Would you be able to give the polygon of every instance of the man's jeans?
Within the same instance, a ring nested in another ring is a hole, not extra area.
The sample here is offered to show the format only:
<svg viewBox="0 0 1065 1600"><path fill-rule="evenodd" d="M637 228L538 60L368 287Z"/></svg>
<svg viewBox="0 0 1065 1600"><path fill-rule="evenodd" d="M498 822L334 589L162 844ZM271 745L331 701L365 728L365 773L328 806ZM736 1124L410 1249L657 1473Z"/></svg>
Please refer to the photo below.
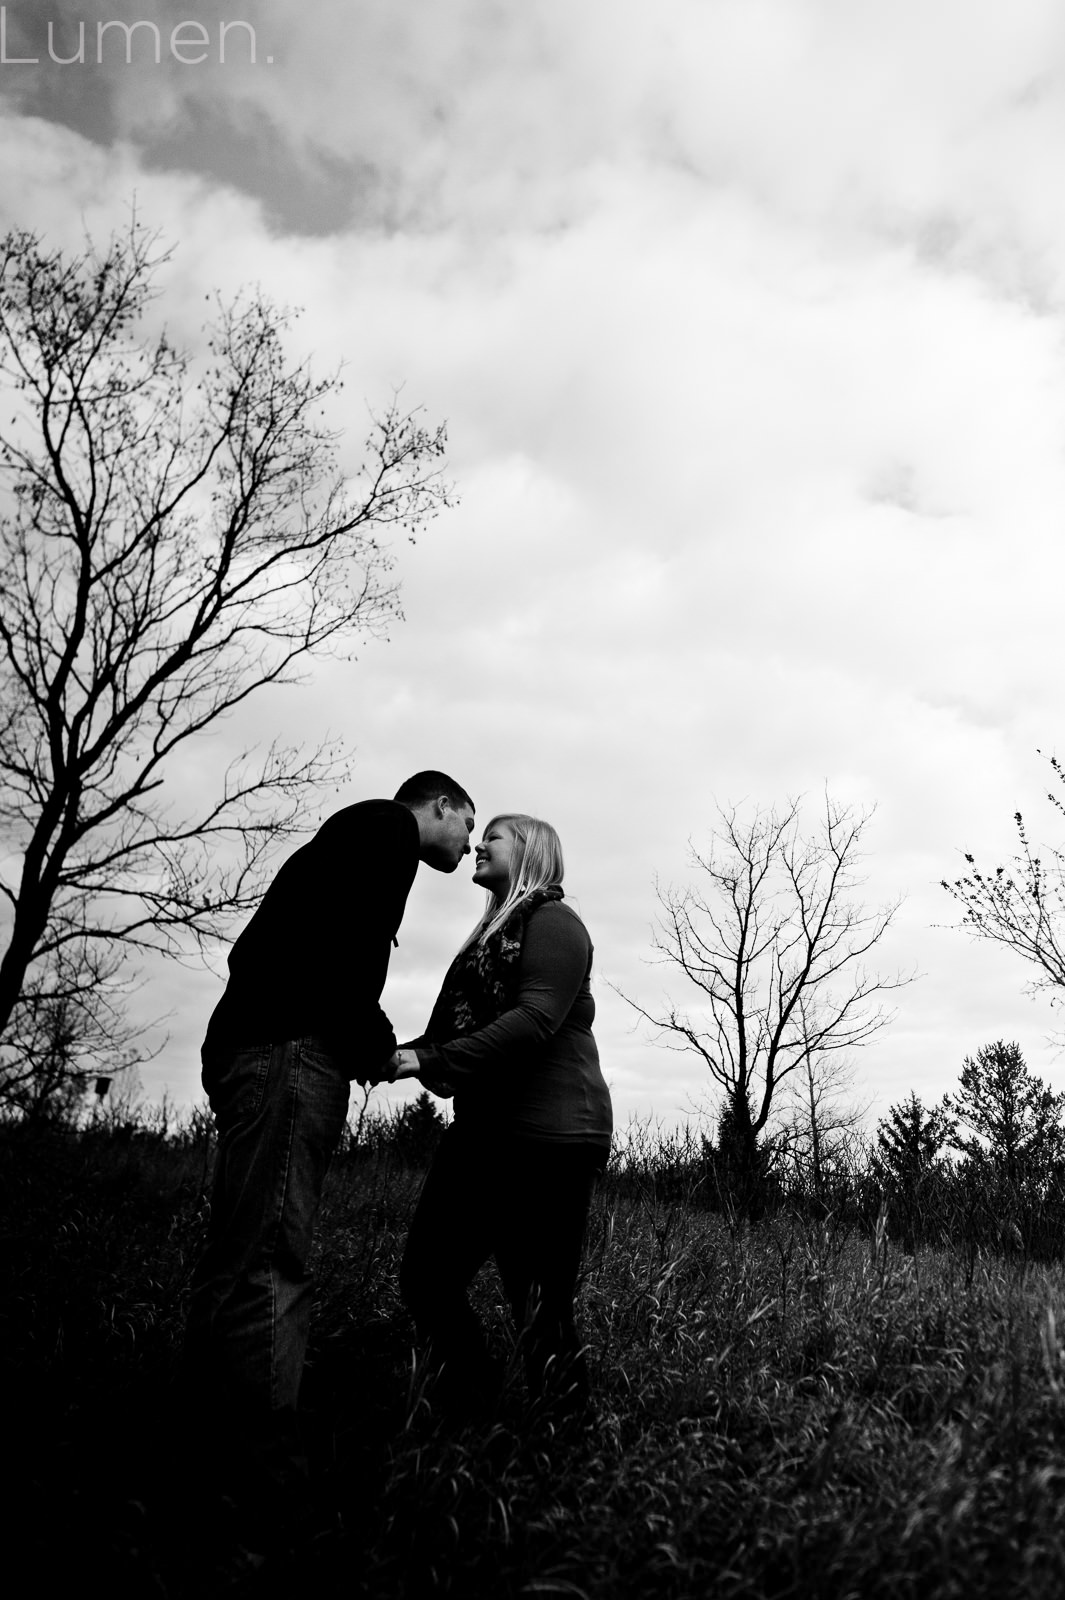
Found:
<svg viewBox="0 0 1065 1600"><path fill-rule="evenodd" d="M308 1337L312 1290L308 1265L315 1219L329 1162L345 1123L349 1093L348 1075L318 1039L301 1039L205 1055L203 1079L217 1123L218 1145L206 1247L194 1275L186 1344L187 1363L217 1395L254 1420L294 1418Z"/></svg>

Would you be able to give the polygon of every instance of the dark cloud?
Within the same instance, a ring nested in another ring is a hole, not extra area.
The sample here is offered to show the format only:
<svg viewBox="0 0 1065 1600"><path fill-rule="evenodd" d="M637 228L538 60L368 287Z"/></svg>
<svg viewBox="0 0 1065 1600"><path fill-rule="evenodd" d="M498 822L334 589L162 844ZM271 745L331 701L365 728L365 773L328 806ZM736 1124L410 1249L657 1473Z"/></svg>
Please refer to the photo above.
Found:
<svg viewBox="0 0 1065 1600"><path fill-rule="evenodd" d="M268 116L253 106L242 107L239 123L233 120L226 107L203 100L184 107L179 125L151 135L141 143L144 165L151 170L197 173L258 200L272 229L304 235L326 236L344 231L355 218L361 203L368 204L375 184L372 170L356 162L345 162L323 151L299 158L286 143Z"/></svg>
<svg viewBox="0 0 1065 1600"><path fill-rule="evenodd" d="M216 8L188 0L143 6L122 19L129 36L112 24L123 7L98 1L50 0L47 9L14 2L6 7L6 64L0 64L0 93L22 113L71 130L105 149L124 139L137 149L147 170L197 175L260 201L271 230L306 235L328 235L348 228L360 209L367 209L377 186L369 164L287 141L268 111L240 92L251 71L269 72L272 60L257 33L253 67L251 37L231 18L226 66L219 66L219 30L225 21ZM189 19L204 32L188 34L183 49L189 59L204 53L208 59L197 66L175 61L171 45L172 29Z"/></svg>
<svg viewBox="0 0 1065 1600"><path fill-rule="evenodd" d="M22 113L72 129L97 144L109 144L116 135L112 73L90 64L94 56L95 17L88 22L83 12L76 14L69 0L52 0L47 13L24 4L10 4L5 7L5 61L0 66L0 93ZM63 65L51 59L51 54L62 58L77 56L82 35L86 38L86 64Z"/></svg>

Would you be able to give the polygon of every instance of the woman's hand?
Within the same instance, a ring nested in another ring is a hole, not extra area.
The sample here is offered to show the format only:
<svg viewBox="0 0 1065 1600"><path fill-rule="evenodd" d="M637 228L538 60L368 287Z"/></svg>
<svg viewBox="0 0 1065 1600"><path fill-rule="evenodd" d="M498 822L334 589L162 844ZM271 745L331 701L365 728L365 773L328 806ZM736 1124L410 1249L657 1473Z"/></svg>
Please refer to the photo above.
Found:
<svg viewBox="0 0 1065 1600"><path fill-rule="evenodd" d="M380 1066L356 1078L361 1086L372 1088L382 1083L391 1083L400 1078L416 1076L418 1072L418 1060L416 1051L409 1049L397 1049L392 1055L381 1062Z"/></svg>
<svg viewBox="0 0 1065 1600"><path fill-rule="evenodd" d="M394 1054L389 1064L392 1069L391 1082L406 1078L417 1077L420 1070L417 1051L412 1049L398 1049Z"/></svg>

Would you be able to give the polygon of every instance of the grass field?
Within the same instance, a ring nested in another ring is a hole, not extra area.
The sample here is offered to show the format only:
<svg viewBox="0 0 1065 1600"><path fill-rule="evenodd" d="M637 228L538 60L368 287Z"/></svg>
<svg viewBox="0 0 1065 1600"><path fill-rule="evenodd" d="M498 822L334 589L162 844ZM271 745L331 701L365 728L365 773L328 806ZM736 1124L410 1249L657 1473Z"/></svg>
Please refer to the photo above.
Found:
<svg viewBox="0 0 1065 1600"><path fill-rule="evenodd" d="M422 1175L383 1140L335 1161L319 1229L318 1308L305 1392L315 1498L313 1523L290 1548L264 1562L240 1534L242 1508L207 1493L202 1459L176 1448L175 1374L187 1281L202 1232L210 1144L202 1125L178 1131L126 1126L79 1133L0 1129L6 1272L2 1336L16 1483L9 1496L8 1566L30 1575L15 1593L46 1596L93 1587L112 1596L196 1597L224 1593L324 1596L671 1596L1055 1596L1065 1595L1065 1365L1056 1330L1065 1327L1063 1268L991 1256L965 1245L907 1254L892 1240L889 1220L863 1230L781 1209L752 1225L731 1224L653 1153L615 1161L594 1204L582 1301L599 1421L568 1441L526 1406L517 1369L495 1417L475 1426L445 1425L422 1393L396 1288L397 1259ZM502 1352L511 1337L489 1272L476 1291Z"/></svg>

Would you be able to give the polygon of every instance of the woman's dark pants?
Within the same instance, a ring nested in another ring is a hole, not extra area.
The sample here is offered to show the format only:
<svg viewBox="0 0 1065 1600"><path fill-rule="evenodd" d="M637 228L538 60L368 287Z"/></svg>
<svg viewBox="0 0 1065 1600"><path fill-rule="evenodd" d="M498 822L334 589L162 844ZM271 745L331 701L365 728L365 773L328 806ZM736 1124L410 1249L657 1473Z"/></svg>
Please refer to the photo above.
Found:
<svg viewBox="0 0 1065 1600"><path fill-rule="evenodd" d="M469 1303L467 1289L483 1264L494 1256L520 1334L530 1395L548 1400L564 1411L579 1411L588 1399L588 1376L574 1321L574 1303L590 1200L607 1153L596 1146L499 1137L453 1124L444 1136L418 1202L401 1268L399 1289L415 1320L418 1334L456 1403L467 1397L474 1406L491 1385L493 1368L482 1325Z"/></svg>

